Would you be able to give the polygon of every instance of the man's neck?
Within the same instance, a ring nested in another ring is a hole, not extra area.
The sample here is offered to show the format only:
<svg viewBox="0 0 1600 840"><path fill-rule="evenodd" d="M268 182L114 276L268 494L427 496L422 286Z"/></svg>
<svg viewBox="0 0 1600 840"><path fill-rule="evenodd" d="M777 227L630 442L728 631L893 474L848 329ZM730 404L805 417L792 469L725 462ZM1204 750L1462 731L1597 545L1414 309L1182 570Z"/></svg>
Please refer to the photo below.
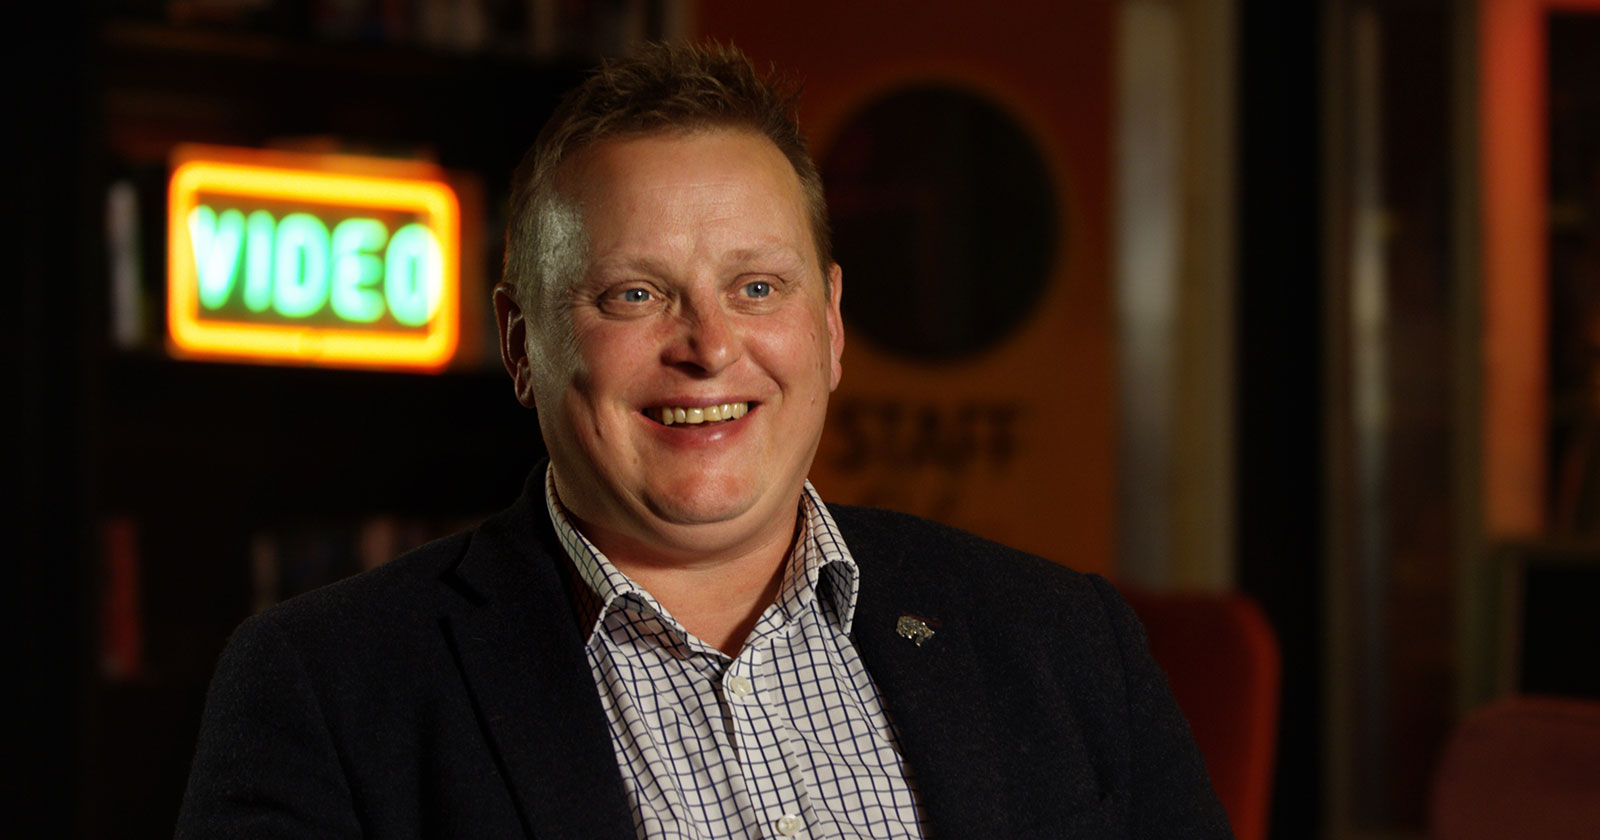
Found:
<svg viewBox="0 0 1600 840"><path fill-rule="evenodd" d="M691 634L728 655L736 656L767 607L776 601L783 581L787 562L798 538L799 516L797 504L796 526L774 538L737 552L684 556L665 556L593 529L585 523L575 523L616 568L646 590Z"/></svg>

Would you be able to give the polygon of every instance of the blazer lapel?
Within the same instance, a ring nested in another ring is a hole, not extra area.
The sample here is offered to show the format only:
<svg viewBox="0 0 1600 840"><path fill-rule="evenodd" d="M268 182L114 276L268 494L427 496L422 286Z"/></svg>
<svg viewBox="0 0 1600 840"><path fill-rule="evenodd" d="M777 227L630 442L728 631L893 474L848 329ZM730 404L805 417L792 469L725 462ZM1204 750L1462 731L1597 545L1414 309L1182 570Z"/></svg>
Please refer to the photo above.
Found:
<svg viewBox="0 0 1600 840"><path fill-rule="evenodd" d="M632 837L631 813L572 607L561 551L542 508L542 483L532 479L517 506L480 527L463 557L444 581L461 595L441 619L441 627L455 655L483 728L531 837L546 838ZM903 558L894 540L850 527L840 516L841 531L862 572L853 632L865 664L878 685L915 778L934 836L1005 836L1012 823L1008 777L993 749L1001 730L974 677L981 658L967 629L976 618L970 605L951 600L957 588L925 585L915 573L915 558ZM920 645L896 632L905 614L927 621L935 633Z"/></svg>
<svg viewBox="0 0 1600 840"><path fill-rule="evenodd" d="M925 586L914 573L915 563L901 556L892 541L853 531L841 521L841 531L861 570L860 592L852 628L863 660L879 687L899 736L900 746L914 774L934 837L1005 836L1009 817L1005 804L1014 794L1000 782L1008 776L996 764L994 745L1000 742L990 706L977 690L974 664L981 661L966 627L975 616L948 596L950 588ZM901 618L907 615L926 622L934 633L919 645L896 630Z"/></svg>
<svg viewBox="0 0 1600 840"><path fill-rule="evenodd" d="M483 729L518 806L526 831L536 838L627 837L634 831L604 712L600 704L559 563L565 562L542 508L542 483L532 479L517 505L479 528L463 558L445 580L463 596L441 620L441 628L454 652Z"/></svg>

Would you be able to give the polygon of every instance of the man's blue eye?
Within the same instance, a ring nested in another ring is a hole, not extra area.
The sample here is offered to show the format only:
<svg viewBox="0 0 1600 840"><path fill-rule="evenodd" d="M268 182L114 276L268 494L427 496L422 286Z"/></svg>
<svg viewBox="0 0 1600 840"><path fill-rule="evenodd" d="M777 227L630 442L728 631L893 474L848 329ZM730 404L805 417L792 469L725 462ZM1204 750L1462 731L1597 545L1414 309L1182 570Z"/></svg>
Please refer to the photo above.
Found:
<svg viewBox="0 0 1600 840"><path fill-rule="evenodd" d="M771 284L763 281L759 281L750 283L743 287L747 297L759 298L768 296L772 290Z"/></svg>
<svg viewBox="0 0 1600 840"><path fill-rule="evenodd" d="M640 288L635 288L622 291L621 298L624 302L633 303L639 303L648 301L651 298L650 291Z"/></svg>

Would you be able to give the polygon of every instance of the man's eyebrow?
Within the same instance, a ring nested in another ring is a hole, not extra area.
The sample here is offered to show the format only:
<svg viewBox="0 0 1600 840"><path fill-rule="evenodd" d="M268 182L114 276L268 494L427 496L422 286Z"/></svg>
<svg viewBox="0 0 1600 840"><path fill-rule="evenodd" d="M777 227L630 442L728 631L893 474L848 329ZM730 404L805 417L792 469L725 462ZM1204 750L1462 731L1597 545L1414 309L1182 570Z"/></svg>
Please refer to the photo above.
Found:
<svg viewBox="0 0 1600 840"><path fill-rule="evenodd" d="M802 265L805 258L792 246L776 243L771 245L739 248L728 251L720 256L719 263L724 266L747 266L752 263L781 262L778 268L788 269L792 265ZM655 277L670 275L673 271L668 261L653 256L614 256L597 260L590 265L589 276L594 277L621 274L637 274Z"/></svg>
<svg viewBox="0 0 1600 840"><path fill-rule="evenodd" d="M638 274L652 276L659 276L667 273L668 269L665 262L657 258L646 256L614 256L593 261L590 265L587 274L591 277L597 275Z"/></svg>
<svg viewBox="0 0 1600 840"><path fill-rule="evenodd" d="M772 260L783 260L798 264L803 262L803 257L797 250L787 244L774 244L765 246L735 249L724 255L724 262L739 264Z"/></svg>

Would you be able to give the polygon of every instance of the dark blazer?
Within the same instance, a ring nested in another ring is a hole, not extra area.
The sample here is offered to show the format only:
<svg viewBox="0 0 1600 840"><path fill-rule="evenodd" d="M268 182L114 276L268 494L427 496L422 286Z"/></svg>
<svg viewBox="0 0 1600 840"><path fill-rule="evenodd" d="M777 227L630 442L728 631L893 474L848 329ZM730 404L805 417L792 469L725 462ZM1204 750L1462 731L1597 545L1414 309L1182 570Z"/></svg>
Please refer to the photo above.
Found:
<svg viewBox="0 0 1600 840"><path fill-rule="evenodd" d="M214 676L177 832L179 838L633 838L631 815L569 597L564 557L543 508L542 481L535 478L515 506L472 531L429 544L370 572L284 603L243 623L230 642ZM1107 582L903 513L831 506L861 573L853 636L883 695L926 808L931 836L942 838L1223 838L1231 835L1194 743L1132 613ZM919 646L895 633L896 621L906 612L937 623L935 635Z"/></svg>

